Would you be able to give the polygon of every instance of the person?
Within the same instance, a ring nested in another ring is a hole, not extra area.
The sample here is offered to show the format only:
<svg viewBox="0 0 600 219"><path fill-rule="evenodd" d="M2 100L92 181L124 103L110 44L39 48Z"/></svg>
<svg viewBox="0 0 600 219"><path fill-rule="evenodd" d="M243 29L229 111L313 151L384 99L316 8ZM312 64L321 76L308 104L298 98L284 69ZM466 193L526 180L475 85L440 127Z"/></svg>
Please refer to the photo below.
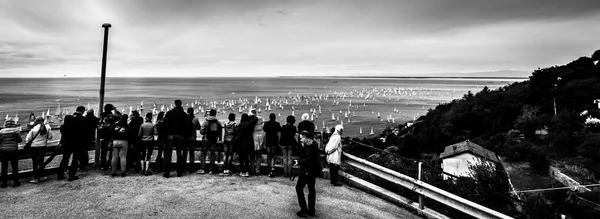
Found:
<svg viewBox="0 0 600 219"><path fill-rule="evenodd" d="M145 116L145 123L141 125L138 132L138 136L140 137L141 160L140 165L141 163L141 173L146 176L150 175L149 167L154 147L154 136L156 132L156 126L152 122L152 113L148 112Z"/></svg>
<svg viewBox="0 0 600 219"><path fill-rule="evenodd" d="M80 170L85 171L89 164L89 158L88 147L92 145L96 140L96 129L100 119L95 116L94 114L94 110L93 109L89 109L85 115L86 133L87 138L86 139L86 143L87 147L83 148L82 146L82 149L80 159L81 157L81 163Z"/></svg>
<svg viewBox="0 0 600 219"><path fill-rule="evenodd" d="M138 134L138 131L143 123L144 123L144 119L142 118L137 110L132 110L129 125L131 131L128 132L129 136L128 137L128 143L129 147L127 150L127 160L131 166L133 166L136 173L141 172L141 165L139 164L141 161L141 156L140 158L141 152L145 149L139 144L140 138Z"/></svg>
<svg viewBox="0 0 600 219"><path fill-rule="evenodd" d="M48 140L53 138L50 125L44 123L44 118L40 116L36 118L34 122L33 127L29 132L26 137L26 142L32 142L31 145L30 152L32 160L33 167L33 171L34 179L31 180L30 183L37 183L43 181L48 178L43 176L44 168L44 159Z"/></svg>
<svg viewBox="0 0 600 219"><path fill-rule="evenodd" d="M340 166L341 162L342 150L342 141L341 136L343 132L343 125L336 125L334 130L325 148L325 152L327 155L327 161L329 165L330 183L334 186L342 186L338 181L338 173Z"/></svg>
<svg viewBox="0 0 600 219"><path fill-rule="evenodd" d="M18 143L22 142L22 138L18 127L16 124L14 119L9 117L5 121L4 128L0 130L0 146L1 172L1 179L2 183L1 187L6 189L7 185L7 180L8 164L10 161L13 174L13 186L19 186L20 184L18 174L18 155L17 151L18 147Z"/></svg>
<svg viewBox="0 0 600 219"><path fill-rule="evenodd" d="M183 156L184 162L189 152L189 164L187 168L188 173L194 173L195 149L197 135L196 130L201 128L200 127L199 119L194 116L194 108L190 107L187 110L187 118L189 121L187 124L187 130L185 133Z"/></svg>
<svg viewBox="0 0 600 219"><path fill-rule="evenodd" d="M298 144L297 140L298 136L297 129L295 125L295 116L289 115L286 119L286 123L281 129L281 137L280 141L282 152L283 157L284 175L286 177L290 177L291 175L292 166L293 162L292 158L292 154Z"/></svg>
<svg viewBox="0 0 600 219"><path fill-rule="evenodd" d="M267 159L268 165L270 169L269 177L273 177L275 174L275 159L276 151L279 146L279 140L281 135L280 130L281 132L281 127L280 123L276 121L276 116L273 112L269 116L269 121L265 122L263 127L265 134L265 138L266 138L265 142L267 146Z"/></svg>
<svg viewBox="0 0 600 219"><path fill-rule="evenodd" d="M60 180L64 179L64 172L68 165L70 159L73 155L68 172L69 176L68 181L72 181L80 178L76 174L78 166L81 161L81 155L82 147L87 148L86 123L82 113L85 111L85 107L79 105L73 115L65 116L61 138L65 138L62 148L63 152L63 156L58 169L57 170L57 179Z"/></svg>
<svg viewBox="0 0 600 219"><path fill-rule="evenodd" d="M222 130L222 126L216 117L216 110L211 108L208 118L203 122L202 127L201 133L206 136L207 144L206 149L210 150L210 157L209 174L218 173L215 163L216 157L216 152L223 150L219 146L219 142L221 138ZM206 171L206 163L205 165L206 153L201 156L201 171Z"/></svg>
<svg viewBox="0 0 600 219"><path fill-rule="evenodd" d="M100 119L98 125L97 132L100 139L101 144L100 155L100 165L104 171L108 170L110 166L112 155L111 146L112 148L112 126L119 120L119 116L113 113L114 110L117 114L116 107L112 104L104 104L104 111L100 115Z"/></svg>
<svg viewBox="0 0 600 219"><path fill-rule="evenodd" d="M311 216L315 216L316 193L315 188L316 177L321 174L321 169L319 159L318 146L317 142L313 140L313 135L306 130L300 133L300 141L304 153L299 154L299 159L294 161L294 164L300 166L300 172L298 175L298 179L296 187L296 191L299 203L301 209L297 213L298 216L303 217L307 214ZM304 194L304 189L308 184L308 205L307 205Z"/></svg>
<svg viewBox="0 0 600 219"><path fill-rule="evenodd" d="M264 121L262 117L257 114L256 110L251 110L250 120L254 121L254 130L253 134L254 146L254 152L251 158L251 162L254 167L253 171L255 175L260 175L262 156L262 152L265 148L265 133L263 129Z"/></svg>
<svg viewBox="0 0 600 219"><path fill-rule="evenodd" d="M249 174L251 168L250 163L250 157L254 150L254 141L253 137L254 127L256 121L250 120L248 114L244 113L241 117L240 124L238 127L239 139L238 148L240 167L240 176L245 177L250 177L250 172Z"/></svg>
<svg viewBox="0 0 600 219"><path fill-rule="evenodd" d="M167 135L167 142L166 147L164 151L165 162L164 166L164 170L163 177L168 178L170 177L171 165L171 158L174 147L176 151L177 163L176 167L177 177L181 177L183 175L183 171L185 167L185 159L183 156L183 145L182 145L185 133L187 128L186 124L188 120L186 113L182 107L182 100L175 100L174 102L175 106L171 110L167 112L163 121L165 126L165 130Z"/></svg>
<svg viewBox="0 0 600 219"><path fill-rule="evenodd" d="M156 164L154 170L158 173L163 172L164 164L163 152L166 147L166 141L167 137L165 127L163 122L165 113L166 112L160 112L158 113L156 123L155 121L156 133L156 140L158 147L157 154L155 162Z"/></svg>
<svg viewBox="0 0 600 219"><path fill-rule="evenodd" d="M228 117L228 121L225 123L223 125L225 133L224 136L224 154L225 152L224 168L223 175L230 175L231 173L232 162L233 154L234 150L233 149L234 140L237 136L237 124L235 121L235 115L234 113L230 113Z"/></svg>
<svg viewBox="0 0 600 219"><path fill-rule="evenodd" d="M301 117L302 121L298 123L298 133L302 132L303 131L307 131L313 136L314 136L315 126L313 122L309 120L310 118L309 114L308 113L304 113Z"/></svg>
<svg viewBox="0 0 600 219"><path fill-rule="evenodd" d="M127 124L128 116L127 114L123 114L118 122L114 126L112 130L113 139L112 154L111 166L112 172L111 176L117 176L117 165L120 164L121 176L124 177L126 176L127 168L127 152L129 148L128 139L130 139L131 125Z"/></svg>

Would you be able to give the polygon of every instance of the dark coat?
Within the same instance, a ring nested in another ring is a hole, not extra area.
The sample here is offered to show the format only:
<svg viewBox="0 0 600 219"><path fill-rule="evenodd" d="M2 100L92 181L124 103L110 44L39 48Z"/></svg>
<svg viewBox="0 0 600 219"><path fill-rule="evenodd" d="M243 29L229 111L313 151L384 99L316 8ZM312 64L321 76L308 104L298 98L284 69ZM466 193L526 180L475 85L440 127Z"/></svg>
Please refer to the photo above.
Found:
<svg viewBox="0 0 600 219"><path fill-rule="evenodd" d="M244 122L239 125L239 132L238 130L239 136L239 147L238 149L240 153L249 153L253 151L254 149L254 140L253 135L254 131L254 127L256 123L256 120L252 120L250 121Z"/></svg>
<svg viewBox="0 0 600 219"><path fill-rule="evenodd" d="M187 115L181 106L177 107L175 107L166 113L163 123L165 127L166 131L165 129L167 135L179 135L183 136L185 135L188 128L187 123L191 123L192 122L188 119Z"/></svg>
<svg viewBox="0 0 600 219"><path fill-rule="evenodd" d="M318 145L316 141L313 140L313 143L309 145L305 145L303 148L303 154L299 154L299 156L298 163L303 170L308 174L306 175L315 176L320 176L322 173L322 171L319 159Z"/></svg>
<svg viewBox="0 0 600 219"><path fill-rule="evenodd" d="M64 122L64 130L63 134L61 138L64 138L64 142L67 147L83 147L87 145L88 136L86 132L87 128L87 124L84 116L80 113L74 113L73 115L69 115L65 117Z"/></svg>
<svg viewBox="0 0 600 219"><path fill-rule="evenodd" d="M90 141L95 141L96 130L100 119L95 116L92 114L87 114L85 117L86 128L87 138Z"/></svg>
<svg viewBox="0 0 600 219"><path fill-rule="evenodd" d="M138 142L140 138L137 131L139 130L144 121L142 117L137 116L133 118L132 119L129 123L130 129L132 130L128 131L129 138L128 139L129 144L134 144L134 145Z"/></svg>
<svg viewBox="0 0 600 219"><path fill-rule="evenodd" d="M18 147L18 143L22 142L22 137L21 137L19 129L16 127L13 127L9 128L4 128L0 130L0 151L16 151Z"/></svg>

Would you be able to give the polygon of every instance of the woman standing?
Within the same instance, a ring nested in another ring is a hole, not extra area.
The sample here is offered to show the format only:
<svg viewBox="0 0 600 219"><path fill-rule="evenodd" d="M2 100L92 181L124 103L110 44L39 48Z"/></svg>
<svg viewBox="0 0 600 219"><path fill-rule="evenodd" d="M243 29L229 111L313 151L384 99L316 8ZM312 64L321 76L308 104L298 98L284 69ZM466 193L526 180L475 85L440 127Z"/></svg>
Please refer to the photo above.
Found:
<svg viewBox="0 0 600 219"><path fill-rule="evenodd" d="M157 173L163 172L163 162L164 160L163 155L164 147L166 143L166 131L163 122L165 112L161 112L157 115L157 119L155 124L156 130L157 139L156 140L158 147L157 156L155 162L156 162L155 171Z"/></svg>
<svg viewBox="0 0 600 219"><path fill-rule="evenodd" d="M43 175L45 165L44 164L44 160L46 149L48 139L52 139L53 137L50 125L44 123L44 117L36 117L33 127L29 132L26 137L26 142L32 142L30 150L33 166L33 171L34 179L31 180L30 183L38 183L47 179Z"/></svg>
<svg viewBox="0 0 600 219"><path fill-rule="evenodd" d="M131 132L130 127L127 123L128 115L123 114L120 119L115 125L113 129L113 145L112 154L113 154L111 162L112 173L111 176L117 176L117 164L120 160L121 175L122 177L126 177L127 163L127 153L129 145L128 142L129 133Z"/></svg>
<svg viewBox="0 0 600 219"><path fill-rule="evenodd" d="M340 167L342 152L342 141L341 136L343 132L343 125L336 125L333 133L328 142L326 146L325 151L327 155L327 161L329 165L330 173L330 181L332 185L337 186L342 186L338 181L338 172Z"/></svg>
<svg viewBox="0 0 600 219"><path fill-rule="evenodd" d="M249 119L254 121L254 129L253 133L254 147L254 153L251 158L251 162L254 167L253 171L255 175L259 175L260 173L262 157L262 150L266 149L265 144L265 133L263 129L264 121L262 117L257 115L256 110L251 110L252 114Z"/></svg>
<svg viewBox="0 0 600 219"><path fill-rule="evenodd" d="M152 113L150 112L145 115L145 123L141 125L139 129L138 134L141 140L141 162L142 175L150 175L149 168L150 160L153 152L154 146L155 125L152 122Z"/></svg>
<svg viewBox="0 0 600 219"><path fill-rule="evenodd" d="M18 180L18 156L17 151L18 147L18 143L22 142L22 138L18 127L15 122L12 118L7 118L4 124L4 128L0 130L0 157L2 166L1 169L1 179L2 183L1 187L6 189L7 185L7 180L8 162L10 161L12 168L14 181L13 186L18 186L21 184Z"/></svg>
<svg viewBox="0 0 600 219"><path fill-rule="evenodd" d="M297 130L295 125L295 116L289 115L286 119L286 123L281 129L281 138L280 142L282 151L283 158L284 174L285 177L291 177L291 171L293 162L292 157L292 153L295 149L297 145Z"/></svg>

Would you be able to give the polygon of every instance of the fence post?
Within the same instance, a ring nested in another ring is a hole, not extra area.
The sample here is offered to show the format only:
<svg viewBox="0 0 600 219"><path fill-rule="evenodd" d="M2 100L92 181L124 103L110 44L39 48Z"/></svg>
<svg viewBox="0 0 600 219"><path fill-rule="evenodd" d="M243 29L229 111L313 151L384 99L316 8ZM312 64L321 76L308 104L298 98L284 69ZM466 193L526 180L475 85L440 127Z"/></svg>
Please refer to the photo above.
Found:
<svg viewBox="0 0 600 219"><path fill-rule="evenodd" d="M418 197L419 205L419 209L423 210L424 208L424 204L423 195L419 195ZM418 180L421 181L422 179L422 162L419 162L418 165Z"/></svg>

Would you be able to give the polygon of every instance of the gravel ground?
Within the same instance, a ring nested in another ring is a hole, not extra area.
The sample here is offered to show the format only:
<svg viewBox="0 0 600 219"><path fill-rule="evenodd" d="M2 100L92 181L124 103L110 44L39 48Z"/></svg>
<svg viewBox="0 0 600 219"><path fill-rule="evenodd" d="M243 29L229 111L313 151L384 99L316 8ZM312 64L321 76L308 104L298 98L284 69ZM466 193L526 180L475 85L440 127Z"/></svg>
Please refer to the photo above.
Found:
<svg viewBox="0 0 600 219"><path fill-rule="evenodd" d="M135 174L125 177L111 177L106 173L94 170L79 173L80 179L72 182L57 181L54 175L50 175L48 180L39 184L31 184L21 180L24 185L0 189L0 210L3 218L296 218L295 212L299 210L294 187L296 182L282 177L270 178L263 176L245 178L237 176L224 177L220 176L191 174L167 179L158 175L142 176ZM349 186L331 187L327 179L317 179L317 218L420 218L399 207Z"/></svg>

